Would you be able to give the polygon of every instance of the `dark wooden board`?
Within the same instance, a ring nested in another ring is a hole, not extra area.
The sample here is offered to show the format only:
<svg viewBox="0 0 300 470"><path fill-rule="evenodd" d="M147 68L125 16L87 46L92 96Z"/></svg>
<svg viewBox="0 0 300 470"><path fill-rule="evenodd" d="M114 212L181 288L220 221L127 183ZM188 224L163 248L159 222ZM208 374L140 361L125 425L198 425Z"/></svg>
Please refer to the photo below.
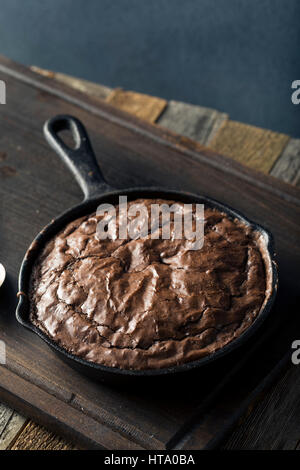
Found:
<svg viewBox="0 0 300 470"><path fill-rule="evenodd" d="M168 448L202 448L216 446L248 406L276 376L289 360L288 355L279 367L278 362L288 350L299 326L297 305L299 288L299 234L300 191L296 188L248 169L195 143L130 116L102 102L87 97L62 85L56 84L2 58L0 62L0 79L5 80L7 89L7 104L0 107L0 151L2 155L0 166L1 231L0 260L7 267L8 277L0 297L0 338L7 344L7 365L0 368L0 399L55 431L68 437L86 447L163 449ZM96 384L81 376L59 360L40 339L17 324L14 315L16 299L18 269L25 251L34 236L49 220L81 199L80 191L70 174L44 141L41 129L45 119L59 113L73 114L82 120L88 129L95 151L107 180L116 187L156 185L205 194L220 200L244 212L247 216L264 225L273 232L276 242L280 275L280 290L272 316L260 334L240 351L206 373L201 372L192 381L163 387L156 386L133 391Z"/></svg>

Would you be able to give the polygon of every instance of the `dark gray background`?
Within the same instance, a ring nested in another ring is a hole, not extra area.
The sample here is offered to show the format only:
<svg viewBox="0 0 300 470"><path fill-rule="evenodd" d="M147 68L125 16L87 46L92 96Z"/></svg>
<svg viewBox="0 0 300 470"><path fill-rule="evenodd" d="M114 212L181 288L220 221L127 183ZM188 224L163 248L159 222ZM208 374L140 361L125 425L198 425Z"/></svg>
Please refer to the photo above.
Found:
<svg viewBox="0 0 300 470"><path fill-rule="evenodd" d="M300 105L296 106L291 103L291 81L300 78L300 0L27 0L0 0L0 52L24 64L33 64L102 83L112 87L119 86L171 99L180 100L215 108L229 113L232 119L283 132L300 137Z"/></svg>

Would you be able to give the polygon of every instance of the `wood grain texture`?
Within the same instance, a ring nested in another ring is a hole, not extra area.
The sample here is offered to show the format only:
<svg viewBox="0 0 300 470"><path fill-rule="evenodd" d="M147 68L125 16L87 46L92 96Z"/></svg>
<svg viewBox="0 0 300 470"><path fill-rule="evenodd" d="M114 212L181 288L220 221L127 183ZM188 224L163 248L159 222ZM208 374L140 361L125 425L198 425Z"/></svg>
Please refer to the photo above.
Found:
<svg viewBox="0 0 300 470"><path fill-rule="evenodd" d="M269 173L274 164L282 153L290 138L286 134L281 134L233 121L227 120L216 135L209 144L209 147L227 156L232 158L249 167L265 173Z"/></svg>
<svg viewBox="0 0 300 470"><path fill-rule="evenodd" d="M86 432L97 434L108 446L122 446L120 433L127 436L127 445L147 445L155 449L179 444L182 434L199 403L199 390L190 390L184 400L182 395L164 400L154 395L120 393L112 388L93 384L77 375L54 357L40 340L19 328L15 331L15 323L9 320L15 291L14 284L20 260L25 249L38 229L57 213L78 201L78 192L75 183L43 141L40 131L45 116L58 112L62 95L54 91L23 82L19 93L27 98L23 103L16 94L12 100L6 116L1 122L3 132L1 136L0 145L7 154L7 164L18 170L10 178L2 179L0 189L3 208L8 217L4 218L5 248L6 263L9 267L10 277L9 288L0 306L4 314L0 319L6 323L4 330L7 339L13 338L16 342L10 345L8 367L15 372L15 380L7 373L7 380L4 385L4 374L0 375L2 382L1 395L16 406L20 406L16 393L22 394L22 403L27 402L27 413L36 414L36 419L49 421L49 410L59 410L57 403L63 408L71 427L79 411L86 422L94 423L95 428L83 427ZM251 217L272 228L277 239L280 264L284 279L281 301L287 309L286 299L292 299L293 287L297 281L294 268L297 261L297 253L288 251L297 238L297 204L299 192L288 186L247 170L239 165L200 147L185 149L175 136L148 125L142 125L129 116L114 111L109 107L96 108L87 100L80 106L80 95L65 96L63 106L65 111L78 116L86 123L96 151L103 162L104 172L114 185L153 184L168 185L197 192L202 191L245 211ZM233 406L201 432L195 442L204 445L232 414L239 402L235 402ZM20 83L16 76L8 75L11 90L19 90ZM32 399L39 400L47 406L42 413L32 408ZM32 114L31 103L43 103L37 105L35 122L27 117ZM23 136L18 142L9 137L12 130L14 135ZM31 365L32 357L37 357L34 374ZM282 222L287 228L287 236L282 236ZM279 213L273 214L270 209L275 203ZM243 199L237 191L237 187L243 187ZM63 433L65 429L52 422ZM46 79L41 85L50 86ZM10 189L13 184L14 190L13 197ZM216 375L219 382L222 375ZM20 233L20 222L23 228ZM28 364L26 357L31 358ZM19 108L22 102L22 112Z"/></svg>
<svg viewBox="0 0 300 470"><path fill-rule="evenodd" d="M167 106L163 113L159 118L157 122L160 126L165 127L177 133L199 142L204 145L208 144L216 134L221 126L228 117L228 115L213 109L203 107L175 101L169 101Z"/></svg>
<svg viewBox="0 0 300 470"><path fill-rule="evenodd" d="M35 72L39 74L57 81L65 84L77 90L97 98L105 100L111 93L112 89L106 86L81 79L75 78L66 74L61 73L39 68L35 66L31 66L30 69Z"/></svg>
<svg viewBox="0 0 300 470"><path fill-rule="evenodd" d="M167 105L167 101L163 99L151 96L130 91L126 91L118 88L118 89L113 90L111 94L107 97L106 101L112 105L124 111L132 114L139 118L152 123L156 122L158 118L161 114Z"/></svg>
<svg viewBox="0 0 300 470"><path fill-rule="evenodd" d="M77 449L77 448L63 439L50 432L43 427L31 421L24 427L22 433L10 448L12 450L73 450Z"/></svg>
<svg viewBox="0 0 300 470"><path fill-rule="evenodd" d="M60 423L58 434L68 438L72 437L72 441L76 444L80 443L86 448L95 449L93 448L141 449L142 447L123 436L113 429L102 422L100 416L93 417L77 407L72 405L72 399L65 400L60 396L56 396L53 390L46 389L46 384L38 386L32 382L28 381L28 375L25 380L17 374L13 373L7 367L1 369L0 394L4 402L9 402L14 408L18 408L21 404L23 414L31 417L33 421L38 421L41 425L46 426L51 431L55 430L57 433L57 424ZM39 402L39 408L32 407L32 401ZM20 439L16 441L16 445L20 444ZM76 433L75 431L76 423L78 424ZM16 394L17 389L18 390L18 398Z"/></svg>
<svg viewBox="0 0 300 470"><path fill-rule="evenodd" d="M279 178L294 185L299 186L300 184L300 139L290 139L285 149L276 162L274 166L271 170L271 175L275 177Z"/></svg>
<svg viewBox="0 0 300 470"><path fill-rule="evenodd" d="M3 450L9 447L19 434L22 430L26 421L27 420L9 407L3 404L0 404L0 450Z"/></svg>

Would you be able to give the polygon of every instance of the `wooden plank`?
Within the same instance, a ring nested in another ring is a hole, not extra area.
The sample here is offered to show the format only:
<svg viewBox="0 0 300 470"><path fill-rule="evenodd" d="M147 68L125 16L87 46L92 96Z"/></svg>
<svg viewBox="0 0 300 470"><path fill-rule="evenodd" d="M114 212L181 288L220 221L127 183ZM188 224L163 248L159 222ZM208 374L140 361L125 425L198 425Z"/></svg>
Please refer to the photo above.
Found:
<svg viewBox="0 0 300 470"><path fill-rule="evenodd" d="M112 105L124 111L132 114L139 118L149 122L154 123L158 118L161 114L167 105L167 101L163 99L151 96L130 91L124 90L117 88L107 97L106 101Z"/></svg>
<svg viewBox="0 0 300 470"><path fill-rule="evenodd" d="M76 450L77 448L63 439L48 431L43 427L31 421L30 421L24 429L22 433L9 449L14 450Z"/></svg>
<svg viewBox="0 0 300 470"><path fill-rule="evenodd" d="M155 97L130 91L125 91L119 88L114 90L106 86L81 79L75 78L66 74L51 71L34 66L31 66L30 69L35 72L49 78L65 84L77 90L97 98L104 99L115 106L150 122L155 122L166 106L168 101Z"/></svg>
<svg viewBox="0 0 300 470"><path fill-rule="evenodd" d="M35 423L30 419L27 420L27 425L21 432L17 434L13 440L13 444L3 447L3 449L22 450L78 450L81 448L71 442L60 435L51 432L46 428L40 425Z"/></svg>
<svg viewBox="0 0 300 470"><path fill-rule="evenodd" d="M300 139L290 139L286 147L281 155L275 164L271 171L271 175L275 177L279 178L286 182L299 186L300 184Z"/></svg>
<svg viewBox="0 0 300 470"><path fill-rule="evenodd" d="M269 450L292 450L296 448L300 440L300 368L296 366L291 366L280 381L275 386L257 405L255 412L250 413L243 424L242 431L234 432L227 442L224 448L229 449Z"/></svg>
<svg viewBox="0 0 300 470"><path fill-rule="evenodd" d="M4 449L8 448L22 430L27 419L17 413L12 409L3 404L0 404L0 450L4 450Z"/></svg>
<svg viewBox="0 0 300 470"><path fill-rule="evenodd" d="M49 78L65 84L77 90L92 96L103 100L107 98L111 93L112 89L106 86L85 80L81 79L75 78L69 75L40 68L35 66L31 66L30 68L32 71Z"/></svg>
<svg viewBox="0 0 300 470"><path fill-rule="evenodd" d="M227 120L216 135L209 144L209 147L236 160L245 165L268 174L274 164L285 148L290 138L286 134L281 134L233 121Z"/></svg>
<svg viewBox="0 0 300 470"><path fill-rule="evenodd" d="M167 107L158 120L158 124L163 127L167 128L177 133L199 142L204 145L208 144L216 134L223 123L227 120L228 116L227 114L219 112L217 110L175 101L170 101Z"/></svg>
<svg viewBox="0 0 300 470"><path fill-rule="evenodd" d="M295 332L297 318L294 308L287 306L287 300L293 300L299 287L298 267L300 256L296 241L299 237L298 214L300 205L299 190L274 179L249 170L199 145L186 147L174 134L138 120L115 109L105 103L100 105L74 91L67 93L62 85L52 85L45 77L38 80L20 66L13 66L3 59L0 69L11 90L10 102L1 118L0 149L8 154L6 164L17 170L13 176L1 179L0 192L3 208L3 239L1 257L8 269L10 279L2 299L0 322L0 333L7 344L8 357L6 371L15 374L15 380L3 382L5 377L0 373L1 396L13 405L34 414L36 420L50 423L57 432L63 432L66 415L75 437L82 432L82 421L92 421L100 439L103 434L99 429L108 429L129 442L148 448L163 448L175 445L201 411L204 389L224 380L224 370L232 370L231 364L208 377L199 377L204 386L199 390L183 382L171 387L172 395L162 396L162 389L134 393L90 382L61 362L37 337L17 326L13 319L18 268L24 252L36 232L55 215L80 200L78 189L72 178L44 142L41 133L42 122L49 116L61 111L78 116L87 126L97 155L101 158L104 173L109 181L116 186L149 185L153 184L206 193L243 211L250 217L272 229L276 238L279 264L281 273L281 292L274 314L279 314L282 307L291 313L291 321L286 323ZM215 423L214 434L221 432L225 423L223 419ZM207 434L203 431L201 443L213 439L212 427ZM45 406L45 395L51 402L59 403L59 407ZM231 413L237 412L240 403L235 403ZM76 429L76 419L80 416L81 420ZM275 351L265 351L265 356ZM287 230L282 233L283 223Z"/></svg>
<svg viewBox="0 0 300 470"><path fill-rule="evenodd" d="M121 435L105 425L76 409L60 399L49 393L32 383L21 378L4 367L0 367L1 378L0 385L0 393L4 400L11 403L13 407L17 408L21 406L25 416L29 413L33 420L38 420L43 426L45 423L50 430L56 429L59 422L60 434L68 438L72 437L75 444L82 443L85 448L110 448L140 450L142 447ZM39 402L39 407L32 406L32 401ZM20 439L13 445L20 445ZM19 391L18 395L14 394L17 388ZM74 426L77 421L78 426ZM32 396L34 393L34 401Z"/></svg>

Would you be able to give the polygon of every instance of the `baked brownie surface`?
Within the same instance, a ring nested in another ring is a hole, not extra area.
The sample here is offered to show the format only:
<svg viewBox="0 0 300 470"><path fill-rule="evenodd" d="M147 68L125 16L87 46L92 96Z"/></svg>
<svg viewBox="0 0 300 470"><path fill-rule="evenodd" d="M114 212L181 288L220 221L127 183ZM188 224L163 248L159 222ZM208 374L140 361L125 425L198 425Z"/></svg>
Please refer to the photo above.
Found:
<svg viewBox="0 0 300 470"><path fill-rule="evenodd" d="M215 352L236 338L251 325L259 313L266 296L266 272L257 233L238 220L232 220L218 210L205 207L205 231L203 248L191 251L186 239L152 239L149 233L140 239L98 239L96 229L98 222L103 218L94 214L80 218L71 223L45 246L33 269L30 291L30 317L32 322L66 350L89 361L113 367L128 369L156 369L180 364L195 360ZM175 202L149 199L137 201L144 203L150 212L150 205Z"/></svg>

